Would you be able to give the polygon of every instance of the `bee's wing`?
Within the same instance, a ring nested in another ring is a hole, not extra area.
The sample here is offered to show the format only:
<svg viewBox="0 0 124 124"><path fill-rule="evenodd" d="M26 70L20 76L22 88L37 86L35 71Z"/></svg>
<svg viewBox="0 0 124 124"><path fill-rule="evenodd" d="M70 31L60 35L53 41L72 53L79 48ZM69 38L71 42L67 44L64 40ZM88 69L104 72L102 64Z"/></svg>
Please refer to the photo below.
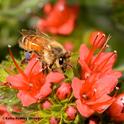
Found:
<svg viewBox="0 0 124 124"><path fill-rule="evenodd" d="M24 36L29 35L36 35L36 32L32 30L23 29L19 32Z"/></svg>

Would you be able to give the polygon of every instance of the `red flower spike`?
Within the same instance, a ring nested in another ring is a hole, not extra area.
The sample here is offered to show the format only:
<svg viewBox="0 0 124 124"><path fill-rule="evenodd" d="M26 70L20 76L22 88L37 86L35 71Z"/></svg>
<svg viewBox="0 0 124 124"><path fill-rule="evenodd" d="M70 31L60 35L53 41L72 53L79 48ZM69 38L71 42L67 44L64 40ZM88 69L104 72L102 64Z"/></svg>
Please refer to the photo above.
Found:
<svg viewBox="0 0 124 124"><path fill-rule="evenodd" d="M96 32L92 32L90 36L90 40L89 38L91 44L93 47L99 49L97 48L102 48L102 47L105 43L107 39L105 34L103 32L99 31L94 31Z"/></svg>
<svg viewBox="0 0 124 124"><path fill-rule="evenodd" d="M70 96L71 92L71 84L67 83L62 83L61 85L57 90L56 94L59 99L59 100L63 100Z"/></svg>
<svg viewBox="0 0 124 124"><path fill-rule="evenodd" d="M58 34L67 35L71 33L73 31L75 23L77 17L78 9L80 7L76 6L69 6L66 1L67 0L58 0L56 4L52 6L48 3L49 4L46 4L44 11L45 9L45 14L47 15L46 18L42 19L40 19L37 25L37 28L42 32L49 32L54 34Z"/></svg>
<svg viewBox="0 0 124 124"><path fill-rule="evenodd" d="M24 106L28 106L39 101L39 99L42 99L48 96L51 92L52 91L51 86L52 85L51 83L58 83L62 80L63 80L64 76L63 74L56 72L52 72L47 75L44 74L41 70L42 70L42 66L40 61L37 58L37 56L33 56L29 62L25 70L26 71L22 71L19 66L16 62L13 56L11 51L10 51L13 61L20 73L16 75L10 76L7 77L7 83L8 81L11 85L11 87L12 87L19 90L19 93L17 95L18 97L21 101L23 105ZM57 78L54 78L55 77Z"/></svg>
<svg viewBox="0 0 124 124"><path fill-rule="evenodd" d="M123 122L124 120L124 93L121 94L116 97L116 99L110 107L108 111L109 114L113 119L114 120L118 122Z"/></svg>

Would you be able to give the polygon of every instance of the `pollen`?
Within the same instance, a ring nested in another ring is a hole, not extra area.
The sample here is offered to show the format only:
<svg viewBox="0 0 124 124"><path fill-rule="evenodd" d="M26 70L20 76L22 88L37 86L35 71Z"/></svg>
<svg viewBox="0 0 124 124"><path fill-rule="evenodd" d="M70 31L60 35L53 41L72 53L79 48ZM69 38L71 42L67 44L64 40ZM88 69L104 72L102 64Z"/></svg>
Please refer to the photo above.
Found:
<svg viewBox="0 0 124 124"><path fill-rule="evenodd" d="M88 96L85 94L84 94L81 96L85 99L88 99Z"/></svg>
<svg viewBox="0 0 124 124"><path fill-rule="evenodd" d="M33 87L33 84L31 83L28 84L30 85L28 86Z"/></svg>
<svg viewBox="0 0 124 124"><path fill-rule="evenodd" d="M86 72L85 75L85 79L89 78L90 77L90 73Z"/></svg>
<svg viewBox="0 0 124 124"><path fill-rule="evenodd" d="M8 48L11 48L11 46L12 45L8 44Z"/></svg>

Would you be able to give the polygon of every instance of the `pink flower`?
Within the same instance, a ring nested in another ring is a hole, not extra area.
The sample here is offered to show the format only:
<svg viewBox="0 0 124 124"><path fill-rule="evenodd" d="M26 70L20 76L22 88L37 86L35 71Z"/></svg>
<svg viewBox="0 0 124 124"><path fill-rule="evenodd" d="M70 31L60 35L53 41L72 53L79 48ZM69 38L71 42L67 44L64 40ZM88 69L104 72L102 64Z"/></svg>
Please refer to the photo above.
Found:
<svg viewBox="0 0 124 124"><path fill-rule="evenodd" d="M69 120L74 120L76 116L77 112L76 108L72 106L69 106L66 111L67 117Z"/></svg>
<svg viewBox="0 0 124 124"><path fill-rule="evenodd" d="M6 107L4 106L0 106L0 124L24 124L24 122L25 121L16 119L16 117L12 115L12 114L8 112ZM7 120L7 118L8 118L8 119Z"/></svg>
<svg viewBox="0 0 124 124"><path fill-rule="evenodd" d="M19 67L14 58L10 50L10 54L13 60L13 61L17 68L19 72L20 73L15 75L9 76L7 78L7 82L8 82L12 85L10 86L18 90L19 90L17 96L21 101L23 105L24 106L28 106L34 103L38 102L38 100L40 100L46 97L50 94L52 90L51 88L52 82L58 83L59 82L63 79L64 79L64 75L61 73L55 72L51 72L47 75L42 72L42 68L41 63L37 58L38 57L34 56L32 57L24 71Z"/></svg>
<svg viewBox="0 0 124 124"><path fill-rule="evenodd" d="M116 59L116 55L118 55L114 52L107 52L109 53L103 52L105 50L107 41L102 39L102 35L104 39L105 37L104 33L98 33L98 35L97 36L95 32L95 37L91 49L88 49L85 45L81 45L80 51L80 55L79 62L81 66L81 79L79 79L75 77L72 82L72 87L74 95L77 100L76 99L77 108L81 115L85 117L89 117L90 116L95 112L101 113L105 111L113 102L115 98L116 97L111 97L109 94L113 91L116 86L118 82L118 78L120 78L122 74L119 72L112 69L113 66ZM95 55L94 56L94 52L99 48L101 48L99 53Z"/></svg>
<svg viewBox="0 0 124 124"><path fill-rule="evenodd" d="M57 119L55 117L51 117L50 120L50 124L58 124L59 123Z"/></svg>
<svg viewBox="0 0 124 124"><path fill-rule="evenodd" d="M73 51L74 47L73 43L71 41L68 41L64 42L64 48L68 51Z"/></svg>
<svg viewBox="0 0 124 124"><path fill-rule="evenodd" d="M37 27L42 33L42 31L45 32L49 32L54 34L58 34L67 35L71 33L73 31L75 23L77 16L78 10L78 6L74 5L75 6L71 6L67 4L66 0L58 0L58 2L54 5L49 4L51 3L46 4L44 8L44 13L45 11L46 17L44 19L40 19L37 25Z"/></svg>
<svg viewBox="0 0 124 124"><path fill-rule="evenodd" d="M45 109L51 109L49 108L53 105L47 100L43 103L42 104L42 108Z"/></svg>
<svg viewBox="0 0 124 124"><path fill-rule="evenodd" d="M113 119L114 120L118 122L123 122L124 120L124 93L121 94L116 97L116 99L110 107L109 109L109 113L110 115Z"/></svg>
<svg viewBox="0 0 124 124"><path fill-rule="evenodd" d="M56 93L57 97L61 100L63 100L70 96L71 92L71 84L67 83L62 83L60 87L58 88Z"/></svg>

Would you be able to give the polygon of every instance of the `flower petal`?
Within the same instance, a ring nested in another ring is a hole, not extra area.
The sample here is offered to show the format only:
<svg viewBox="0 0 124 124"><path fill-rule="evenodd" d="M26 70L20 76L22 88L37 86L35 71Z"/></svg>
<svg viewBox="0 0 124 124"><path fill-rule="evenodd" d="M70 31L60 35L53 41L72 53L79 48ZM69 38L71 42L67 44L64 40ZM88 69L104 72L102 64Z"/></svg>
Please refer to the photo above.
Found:
<svg viewBox="0 0 124 124"><path fill-rule="evenodd" d="M104 94L108 94L113 91L118 82L118 77L122 75L121 74L120 72L116 73L118 72L115 73L114 71L108 74L109 73L107 73L103 75L101 76L103 77L99 77L101 78L97 80L94 86L94 87L97 91L96 90L97 94L97 98L98 97L100 96L100 97Z"/></svg>
<svg viewBox="0 0 124 124"><path fill-rule="evenodd" d="M7 82L9 82L12 86L12 87L20 90L21 89L22 90L28 88L26 86L26 82L24 81L22 76L19 74L12 76L8 76L7 78Z"/></svg>
<svg viewBox="0 0 124 124"><path fill-rule="evenodd" d="M51 83L49 82L45 82L45 83L41 88L39 92L35 97L37 99L42 99L46 97L50 94L52 90L51 87Z"/></svg>
<svg viewBox="0 0 124 124"><path fill-rule="evenodd" d="M57 72L51 72L47 75L46 80L46 82L49 83L58 83L64 79L64 77L65 79L64 74Z"/></svg>
<svg viewBox="0 0 124 124"><path fill-rule="evenodd" d="M30 96L31 95L24 91L19 91L19 94L18 92L17 96L21 101L23 105L24 106L28 106L32 104L37 102L37 101L34 97Z"/></svg>
<svg viewBox="0 0 124 124"><path fill-rule="evenodd" d="M41 62L37 60L37 57L36 56L32 58L29 62L25 70L25 72L28 76L31 71L33 72L31 73L35 72L33 73L39 72L42 68Z"/></svg>
<svg viewBox="0 0 124 124"><path fill-rule="evenodd" d="M104 52L102 53L101 53L99 57L95 63L95 67L100 67L100 65L106 61L107 61L106 66L105 64L104 68L100 69L99 71L105 72L104 71L104 70L108 70L112 68L115 62L117 56L115 53L113 56L113 52L110 52L106 53L108 52ZM92 61L96 58L95 56Z"/></svg>
<svg viewBox="0 0 124 124"><path fill-rule="evenodd" d="M69 34L73 31L74 27L74 20L75 19L71 18L69 20L58 29L58 33L60 34L67 35Z"/></svg>
<svg viewBox="0 0 124 124"><path fill-rule="evenodd" d="M76 102L78 111L79 111L82 116L87 117L91 116L94 112L94 110L89 108L86 104L82 104L80 100L77 100Z"/></svg>
<svg viewBox="0 0 124 124"><path fill-rule="evenodd" d="M85 44L82 44L80 47L80 61L85 60L85 59L87 56L89 52L89 50Z"/></svg>
<svg viewBox="0 0 124 124"><path fill-rule="evenodd" d="M103 112L112 104L115 99L113 96L113 98L105 94L106 95L101 96L100 98L93 101L87 103L88 106L89 104L90 108L91 108L98 112L98 113L102 113Z"/></svg>
<svg viewBox="0 0 124 124"><path fill-rule="evenodd" d="M72 87L74 95L76 98L80 98L80 90L82 86L83 82L84 81L77 78L74 78L72 81Z"/></svg>

